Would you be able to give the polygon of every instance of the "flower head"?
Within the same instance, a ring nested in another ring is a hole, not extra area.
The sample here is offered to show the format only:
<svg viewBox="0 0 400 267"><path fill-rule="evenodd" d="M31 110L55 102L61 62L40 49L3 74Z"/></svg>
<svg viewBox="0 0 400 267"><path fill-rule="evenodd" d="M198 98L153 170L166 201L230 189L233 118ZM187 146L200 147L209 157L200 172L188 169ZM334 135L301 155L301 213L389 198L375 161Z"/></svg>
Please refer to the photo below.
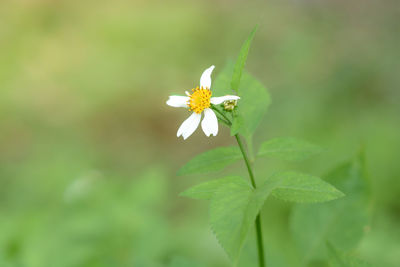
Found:
<svg viewBox="0 0 400 267"><path fill-rule="evenodd" d="M203 112L204 114L204 118L201 123L202 128L207 137L211 135L216 136L218 132L218 120L216 115L210 107L213 104L217 105L229 100L237 100L241 98L233 95L228 95L220 97L212 97L211 84L211 74L215 66L211 66L202 73L200 80L200 86L193 89L191 94L186 91L186 96L170 96L166 104L173 107L184 107L193 112L180 126L177 133L177 137L181 136L186 139L197 129L200 123Z"/></svg>

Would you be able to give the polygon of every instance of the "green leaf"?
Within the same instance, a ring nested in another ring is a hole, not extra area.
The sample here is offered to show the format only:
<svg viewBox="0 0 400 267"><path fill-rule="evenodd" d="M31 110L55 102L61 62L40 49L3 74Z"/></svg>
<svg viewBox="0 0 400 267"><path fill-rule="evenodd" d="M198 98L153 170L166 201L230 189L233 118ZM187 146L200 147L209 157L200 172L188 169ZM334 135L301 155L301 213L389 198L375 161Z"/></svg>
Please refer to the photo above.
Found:
<svg viewBox="0 0 400 267"><path fill-rule="evenodd" d="M231 134L232 136L238 133L242 134L247 139L254 133L265 113L270 103L270 97L265 87L256 79L247 72L243 72L243 73L239 89L239 96L242 98L238 100L238 105L235 111L236 116L233 120L231 128ZM230 88L230 78L233 72L233 66L232 62L228 62L221 72L220 71L212 85L213 95L219 96L228 94L232 94L232 90Z"/></svg>
<svg viewBox="0 0 400 267"><path fill-rule="evenodd" d="M247 59L247 57L252 39L253 39L258 26L256 26L252 31L249 36L248 38L242 46L237 59L236 62L232 76L231 87L234 91L238 92L239 87L243 70Z"/></svg>
<svg viewBox="0 0 400 267"><path fill-rule="evenodd" d="M213 80L212 85L212 92L213 96L221 96L230 94L234 94L234 92L231 88L230 86L234 65L232 61L228 61L222 69L223 70L219 71L215 79Z"/></svg>
<svg viewBox="0 0 400 267"><path fill-rule="evenodd" d="M181 193L180 196L183 196L195 199L211 199L215 192L226 184L232 183L232 179L235 182L237 177L225 177L227 178L218 179L199 184L199 185L194 186Z"/></svg>
<svg viewBox="0 0 400 267"><path fill-rule="evenodd" d="M230 133L232 137L233 136L239 133L241 129L244 125L244 120L243 116L239 115L239 116L234 117L233 121L232 122L231 129Z"/></svg>
<svg viewBox="0 0 400 267"><path fill-rule="evenodd" d="M339 166L333 170L327 175L325 180L336 186L337 188L346 193L348 200L359 202L367 202L369 197L369 190L366 170L364 156L363 151L353 160L345 163ZM346 192L352 193L348 195Z"/></svg>
<svg viewBox="0 0 400 267"><path fill-rule="evenodd" d="M275 188L272 193L273 196L283 200L289 201L300 202L323 202L333 200L344 196L344 194L328 183L320 179L320 178L305 174L298 173L290 171L277 173L268 179L271 181L269 182L274 184Z"/></svg>
<svg viewBox="0 0 400 267"><path fill-rule="evenodd" d="M218 240L229 256L236 263L241 253L240 252L250 228L254 226L255 219L265 201L273 188L267 183L255 190L241 177L228 177L229 181L215 191L214 195L211 199L210 208L210 218L211 226Z"/></svg>
<svg viewBox="0 0 400 267"><path fill-rule="evenodd" d="M238 105L236 109L236 113L237 115L233 121L233 125L231 129L231 135L234 135L238 133L242 134L247 140L255 131L263 117L270 103L270 97L265 87L256 79L252 76L246 72L243 73L242 81L240 86L239 95L241 97L238 101Z"/></svg>
<svg viewBox="0 0 400 267"><path fill-rule="evenodd" d="M281 138L275 138L270 140L263 143L259 149L258 156L268 156L273 157L284 160L291 161L300 161L306 159L319 153L323 150L320 147L302 140L294 138L286 137Z"/></svg>
<svg viewBox="0 0 400 267"><path fill-rule="evenodd" d="M363 167L361 157L355 160L347 163L337 168L324 179L346 194L346 197L332 202L310 205L297 205L293 208L290 223L293 236L300 251L304 257L304 261L317 260L326 260L328 257L325 243L329 242L335 247L344 251L348 251L355 248L363 236L364 229L368 224L367 201L367 194Z"/></svg>
<svg viewBox="0 0 400 267"><path fill-rule="evenodd" d="M327 241L328 256L329 254L330 262L330 266L333 267L370 267L371 265L357 258L353 257L349 255L346 255L341 252L338 251L333 245L328 242Z"/></svg>
<svg viewBox="0 0 400 267"><path fill-rule="evenodd" d="M209 172L222 170L224 168L228 165L233 163L242 158L242 155L239 148L235 146L231 146L229 147L221 147L208 151L196 156L187 163L178 171L178 175L182 175L198 173L205 173Z"/></svg>

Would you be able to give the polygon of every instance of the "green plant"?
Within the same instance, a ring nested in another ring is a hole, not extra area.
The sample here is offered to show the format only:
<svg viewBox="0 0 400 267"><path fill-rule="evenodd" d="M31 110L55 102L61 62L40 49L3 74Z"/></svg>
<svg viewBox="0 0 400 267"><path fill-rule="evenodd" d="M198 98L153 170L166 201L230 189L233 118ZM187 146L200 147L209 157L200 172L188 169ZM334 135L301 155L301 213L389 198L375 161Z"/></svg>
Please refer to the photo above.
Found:
<svg viewBox="0 0 400 267"><path fill-rule="evenodd" d="M289 161L300 161L316 155L322 151L320 147L299 139L288 137L275 138L262 143L255 156L253 152L253 136L270 103L270 97L265 87L244 69L250 45L257 29L256 27L242 46L235 64L229 63L219 74L214 82L212 92L218 95L228 95L226 100L218 104L213 103L210 91L211 77L206 87L201 86L186 97L172 96L167 104L178 107L190 107L190 110L195 110L192 116L197 116L198 120L191 124L190 130L186 131L181 129L188 123L184 122L178 132L178 138L181 134L185 139L192 134L200 122L201 112L209 107L216 115L218 121L229 127L231 136L235 138L238 146L219 147L196 156L178 171L179 175L202 173L207 173L220 170L237 161L243 159L248 172L249 180L237 175L229 176L206 182L195 186L185 191L180 195L196 199L205 199L210 201L210 221L211 227L219 242L233 262L237 263L244 243L251 227L255 227L257 242L259 266L266 266L264 251L261 218L260 210L269 196L273 196L279 199L300 203L309 203L326 202L343 197L344 193L334 186L318 177L294 171L287 171L277 172L268 177L258 177L257 185L253 168L253 162L255 158L269 157ZM202 127L207 136L216 135L218 128L209 129ZM204 80L205 72L210 77L213 66L203 73L200 83ZM197 100L195 94L203 94L199 101L200 105L195 106ZM302 217L298 215L296 220L301 221ZM231 94L238 94L237 99ZM206 113L204 121L208 118ZM197 90L209 90L203 92Z"/></svg>

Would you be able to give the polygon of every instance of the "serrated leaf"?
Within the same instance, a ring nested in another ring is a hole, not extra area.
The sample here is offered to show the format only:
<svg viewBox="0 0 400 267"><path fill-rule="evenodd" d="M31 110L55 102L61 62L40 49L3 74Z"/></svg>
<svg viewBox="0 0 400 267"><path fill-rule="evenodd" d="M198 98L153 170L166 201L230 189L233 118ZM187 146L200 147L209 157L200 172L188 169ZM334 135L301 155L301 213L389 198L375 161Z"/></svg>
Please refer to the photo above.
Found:
<svg viewBox="0 0 400 267"><path fill-rule="evenodd" d="M329 182L346 194L346 197L332 202L310 205L296 205L293 209L290 223L292 233L300 251L303 256L305 261L316 260L326 260L328 257L325 243L329 242L337 248L344 251L348 251L356 247L363 235L364 229L368 223L367 202L365 192L366 188L365 183L364 172L359 157L355 160L339 167L329 174L325 180Z"/></svg>
<svg viewBox="0 0 400 267"><path fill-rule="evenodd" d="M323 150L320 147L305 141L299 139L287 137L281 138L275 138L270 140L263 143L259 149L258 156L268 156L273 157L284 160L293 161L300 161L306 159L319 153Z"/></svg>
<svg viewBox="0 0 400 267"><path fill-rule="evenodd" d="M214 171L218 171L224 169L228 165L233 163L242 158L242 155L239 148L235 146L231 146L229 147L221 147L208 151L196 156L187 163L178 171L178 175L192 174L197 173L206 173Z"/></svg>
<svg viewBox="0 0 400 267"><path fill-rule="evenodd" d="M181 193L180 195L183 196L195 199L211 199L215 192L217 192L219 188L225 186L223 185L228 184L234 182L235 182L237 177L226 177L224 178L218 179L202 183L198 185L192 187Z"/></svg>
<svg viewBox="0 0 400 267"><path fill-rule="evenodd" d="M235 64L233 74L232 76L231 87L234 91L238 92L239 87L241 80L242 73L247 59L247 57L252 39L253 39L255 34L258 27L257 25L252 31L249 36L245 42L242 46Z"/></svg>
<svg viewBox="0 0 400 267"><path fill-rule="evenodd" d="M266 89L258 80L248 73L244 72L242 76L242 80L240 86L239 92L239 96L241 97L238 101L238 105L236 109L236 116L233 122L234 127L232 127L231 135L238 133L242 134L246 138L248 138L254 133L263 117L270 103L270 97Z"/></svg>
<svg viewBox="0 0 400 267"><path fill-rule="evenodd" d="M357 258L353 257L349 255L345 255L344 253L338 251L333 245L328 242L327 245L328 253L330 260L330 266L333 267L370 267L371 265Z"/></svg>
<svg viewBox="0 0 400 267"><path fill-rule="evenodd" d="M272 193L273 196L286 201L303 202L303 203L310 202L323 202L333 200L344 196L344 194L338 190L333 186L317 177L305 174L289 171L274 174L273 176L269 178L271 183L275 184L275 187Z"/></svg>
<svg viewBox="0 0 400 267"><path fill-rule="evenodd" d="M210 208L210 218L211 226L218 240L229 256L235 262L237 262L240 252L250 228L254 226L255 219L265 201L273 188L267 183L255 190L241 177L230 177L230 181L219 188L211 199Z"/></svg>

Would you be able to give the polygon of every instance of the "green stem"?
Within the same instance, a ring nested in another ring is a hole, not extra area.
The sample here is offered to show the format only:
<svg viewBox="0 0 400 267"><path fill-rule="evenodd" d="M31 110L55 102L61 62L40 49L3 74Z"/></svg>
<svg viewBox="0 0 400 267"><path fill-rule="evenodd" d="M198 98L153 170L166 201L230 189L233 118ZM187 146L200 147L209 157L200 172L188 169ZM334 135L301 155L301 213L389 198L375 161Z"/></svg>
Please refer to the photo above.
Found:
<svg viewBox="0 0 400 267"><path fill-rule="evenodd" d="M265 267L264 249L263 244L262 231L260 213L259 213L256 218L255 226L256 226L257 245L258 249L259 266L261 267ZM247 154L245 150L242 142L238 134L236 134L235 137L236 139L243 156L245 163L247 167L251 183L254 189L256 189L256 185L253 171L252 170Z"/></svg>
<svg viewBox="0 0 400 267"><path fill-rule="evenodd" d="M263 240L262 233L261 220L260 213L259 213L256 218L256 225L257 243L258 249L259 265L260 267L264 267L266 266L265 262L264 253Z"/></svg>
<svg viewBox="0 0 400 267"><path fill-rule="evenodd" d="M212 105L211 108L211 109L215 111L220 115L230 124L227 125L231 126L232 124L231 120L222 112L216 107Z"/></svg>
<svg viewBox="0 0 400 267"><path fill-rule="evenodd" d="M247 154L245 150L242 142L238 134L236 134L235 137L241 151L247 168L248 170L249 175L251 182L252 185L255 190L256 186L254 175L253 172L251 168L250 162L248 158Z"/></svg>
<svg viewBox="0 0 400 267"><path fill-rule="evenodd" d="M217 112L217 117L218 119L229 127L231 126L231 122L226 120L227 119L225 119L218 113Z"/></svg>
<svg viewBox="0 0 400 267"><path fill-rule="evenodd" d="M257 244L258 250L259 266L261 267L265 267L264 249L263 244L261 221L260 213L259 213L256 218L255 224L256 228ZM252 170L250 162L245 149L244 148L243 144L238 134L236 134L235 137L236 139L243 156L249 175L251 182L253 188L256 189L256 185L253 171ZM217 108L215 106L211 106L211 108L224 118L223 120L227 122L228 122L228 126L231 126L232 124L231 120L222 112Z"/></svg>

